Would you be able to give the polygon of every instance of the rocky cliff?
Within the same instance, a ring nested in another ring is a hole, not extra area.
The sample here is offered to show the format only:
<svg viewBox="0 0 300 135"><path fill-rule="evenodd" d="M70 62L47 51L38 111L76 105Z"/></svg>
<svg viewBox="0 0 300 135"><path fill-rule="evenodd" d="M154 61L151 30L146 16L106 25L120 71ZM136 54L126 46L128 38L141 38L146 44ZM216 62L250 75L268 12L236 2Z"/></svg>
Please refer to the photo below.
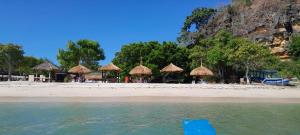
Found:
<svg viewBox="0 0 300 135"><path fill-rule="evenodd" d="M233 0L232 5L227 7L223 8L219 11L209 20L208 24L202 26L199 32L205 35L212 35L221 29L226 29L232 32L234 35L246 37L256 42L263 43L271 49L272 53L279 56L283 59L288 59L287 48L290 37L293 33L300 33L300 0Z"/></svg>

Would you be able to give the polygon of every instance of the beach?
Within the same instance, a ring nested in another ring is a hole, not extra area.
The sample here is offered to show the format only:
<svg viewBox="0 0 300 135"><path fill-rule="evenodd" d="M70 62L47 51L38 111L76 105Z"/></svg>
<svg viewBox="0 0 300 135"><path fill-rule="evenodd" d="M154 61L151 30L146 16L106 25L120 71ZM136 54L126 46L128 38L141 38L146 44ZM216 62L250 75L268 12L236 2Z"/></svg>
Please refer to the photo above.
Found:
<svg viewBox="0 0 300 135"><path fill-rule="evenodd" d="M289 103L300 103L300 87L294 87L270 86L260 84L252 85L226 84L151 84L131 83L127 84L123 83L48 83L26 82L0 82L0 102L235 102L254 102Z"/></svg>

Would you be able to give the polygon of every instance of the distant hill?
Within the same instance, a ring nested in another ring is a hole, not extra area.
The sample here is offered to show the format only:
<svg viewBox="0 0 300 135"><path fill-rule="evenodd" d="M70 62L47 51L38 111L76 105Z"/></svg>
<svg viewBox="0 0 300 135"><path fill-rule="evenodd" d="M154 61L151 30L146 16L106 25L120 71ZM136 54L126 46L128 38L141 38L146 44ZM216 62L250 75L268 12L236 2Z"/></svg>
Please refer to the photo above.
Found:
<svg viewBox="0 0 300 135"><path fill-rule="evenodd" d="M200 33L204 35L209 36L213 35L221 29L226 29L232 32L234 35L246 37L254 41L267 45L271 49L272 53L277 55L284 59L288 59L289 57L287 53L287 47L290 36L294 33L300 33L300 0L233 0L231 6L225 7L220 10L209 20L207 24L203 25L200 29Z"/></svg>

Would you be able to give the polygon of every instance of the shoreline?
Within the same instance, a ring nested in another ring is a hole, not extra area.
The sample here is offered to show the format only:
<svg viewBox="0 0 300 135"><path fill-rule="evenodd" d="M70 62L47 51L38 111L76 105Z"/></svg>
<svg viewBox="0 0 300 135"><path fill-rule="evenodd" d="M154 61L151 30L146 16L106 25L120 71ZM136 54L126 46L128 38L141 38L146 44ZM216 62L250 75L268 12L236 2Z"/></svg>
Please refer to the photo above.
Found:
<svg viewBox="0 0 300 135"><path fill-rule="evenodd" d="M227 97L227 98L218 97L214 98L202 97L0 97L0 104L3 103L237 103L235 104L244 103L262 103L289 104L300 104L300 98L231 98Z"/></svg>
<svg viewBox="0 0 300 135"><path fill-rule="evenodd" d="M262 85L250 85L228 84L132 84L134 83L128 84L120 83L116 84L110 83L52 83L8 82L0 82L0 103L3 102L115 102L119 103L126 102L147 102L186 103L202 103L259 103L300 103L300 87L295 87L270 86Z"/></svg>

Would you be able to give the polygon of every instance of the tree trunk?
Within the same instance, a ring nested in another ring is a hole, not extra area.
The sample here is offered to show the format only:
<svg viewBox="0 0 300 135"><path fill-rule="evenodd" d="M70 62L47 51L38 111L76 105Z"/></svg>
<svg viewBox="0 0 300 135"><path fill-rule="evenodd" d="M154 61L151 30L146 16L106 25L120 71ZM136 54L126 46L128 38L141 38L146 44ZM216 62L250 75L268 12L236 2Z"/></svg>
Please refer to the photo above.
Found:
<svg viewBox="0 0 300 135"><path fill-rule="evenodd" d="M6 59L5 57L5 61L8 67L8 81L11 81L11 74L12 70L11 59L10 55L9 55L5 53Z"/></svg>
<svg viewBox="0 0 300 135"><path fill-rule="evenodd" d="M224 83L224 73L222 68L220 66L218 72L220 73L218 73L220 77L220 82L223 83Z"/></svg>
<svg viewBox="0 0 300 135"><path fill-rule="evenodd" d="M8 81L11 81L11 70L12 72L11 66L12 65L8 64Z"/></svg>
<svg viewBox="0 0 300 135"><path fill-rule="evenodd" d="M246 65L246 71L245 75L247 82L247 84L250 84L249 73L249 67L250 66Z"/></svg>

